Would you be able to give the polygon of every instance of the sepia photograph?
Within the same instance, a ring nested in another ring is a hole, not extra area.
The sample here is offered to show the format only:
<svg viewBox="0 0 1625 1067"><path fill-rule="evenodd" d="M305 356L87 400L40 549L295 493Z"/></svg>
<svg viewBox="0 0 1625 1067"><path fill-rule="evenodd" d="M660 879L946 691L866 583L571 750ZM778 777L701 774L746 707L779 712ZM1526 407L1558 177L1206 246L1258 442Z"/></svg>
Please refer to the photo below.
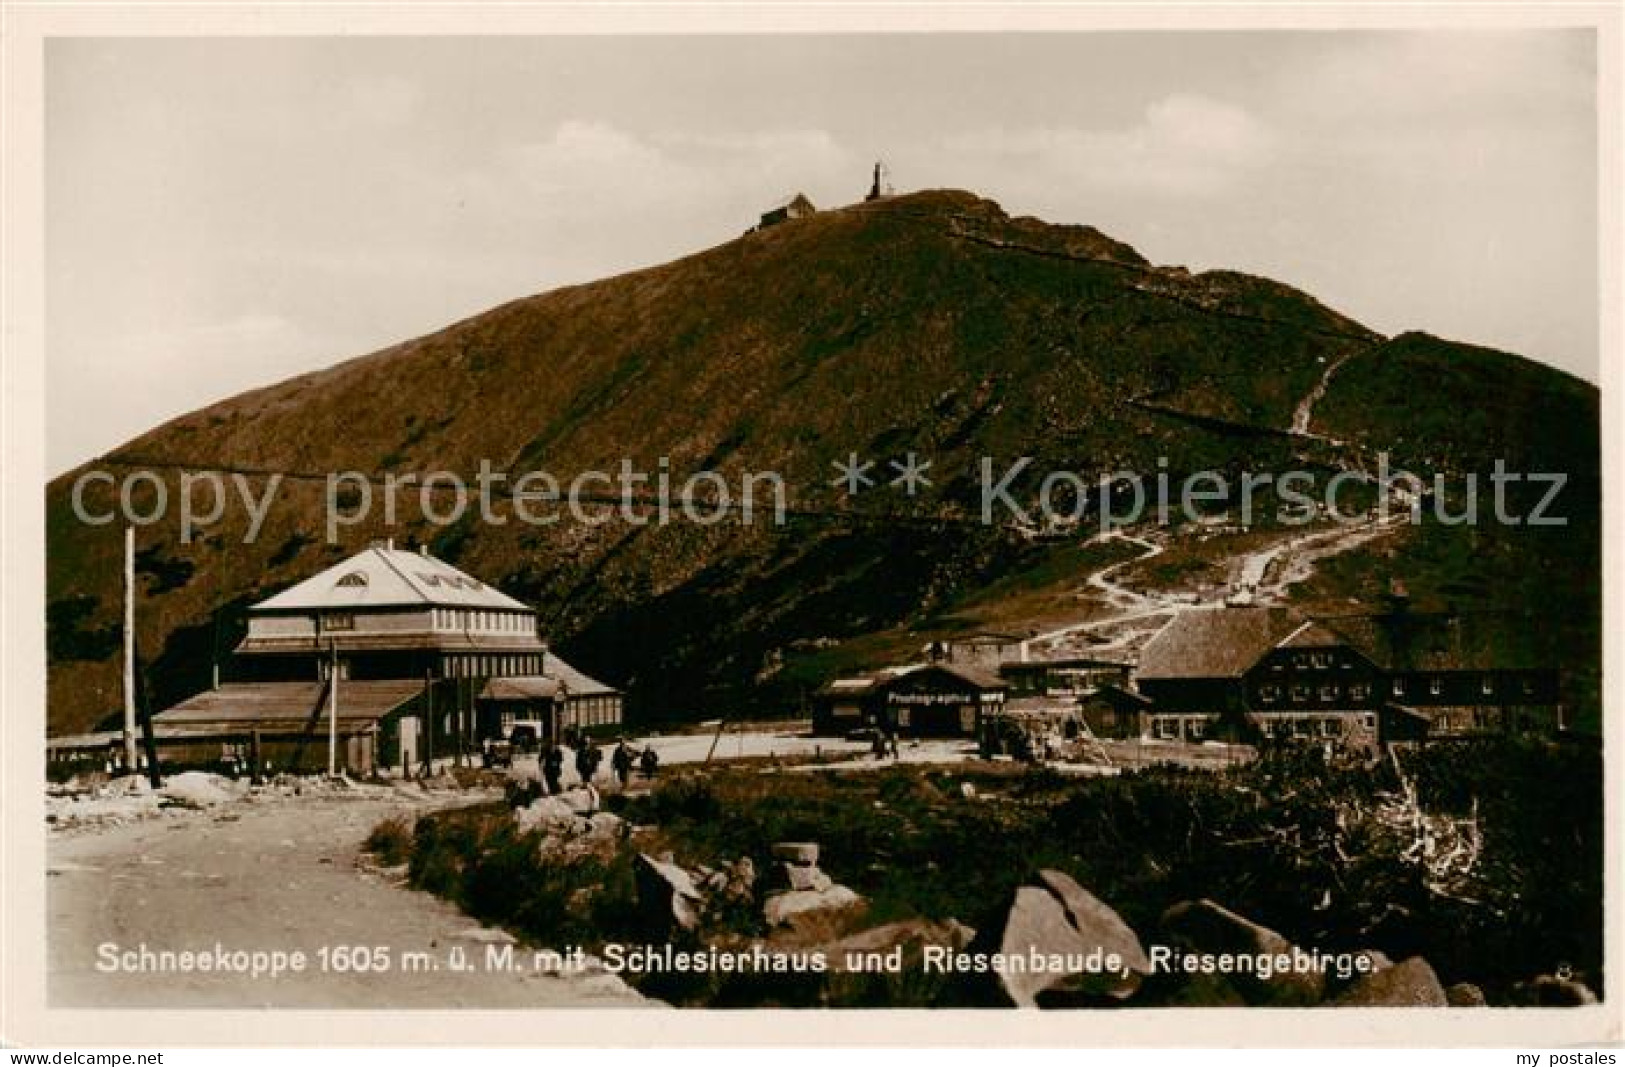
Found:
<svg viewBox="0 0 1625 1067"><path fill-rule="evenodd" d="M875 1035L899 1009L928 1009L910 1040L936 1045L1030 1018L1052 1044L1177 1042L1618 1043L1616 815L1605 697L1604 470L1604 384L1618 358L1618 7L1574 7L1563 20L1473 19L1129 20L1083 5L1050 18L946 19L898 9L871 25L834 11L566 18L504 26L288 20L284 32L70 20L31 39L38 210L5 255L39 286L37 329L12 331L29 301L7 298L7 762L5 829L39 845L5 854L10 977L23 973L39 1019L142 1019L175 1046L215 1024L211 1043L321 1044L286 1012L345 1012L361 1043L409 1042L417 1012L496 1013L523 1041L641 1043L637 1013L788 1019L770 1040L814 1043L835 1016ZM7 1043L136 1047L117 1027L26 1026L8 1005Z"/></svg>

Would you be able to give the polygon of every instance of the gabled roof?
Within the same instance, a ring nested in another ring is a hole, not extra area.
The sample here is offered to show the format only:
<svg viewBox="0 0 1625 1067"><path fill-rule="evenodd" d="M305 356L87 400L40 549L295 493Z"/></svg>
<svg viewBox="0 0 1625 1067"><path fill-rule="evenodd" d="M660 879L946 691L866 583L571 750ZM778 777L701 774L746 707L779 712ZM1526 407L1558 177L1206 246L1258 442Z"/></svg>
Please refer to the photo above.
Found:
<svg viewBox="0 0 1625 1067"><path fill-rule="evenodd" d="M429 554L375 545L253 606L250 611L261 612L424 606L475 608L508 611L530 611L526 605Z"/></svg>
<svg viewBox="0 0 1625 1067"><path fill-rule="evenodd" d="M923 664L906 665L882 668L863 674L839 677L827 681L815 692L827 696L851 696L868 694L898 678L922 668Z"/></svg>
<svg viewBox="0 0 1625 1067"><path fill-rule="evenodd" d="M479 700L550 700L558 695L560 687L556 679L543 676L520 676L516 677L494 678L488 680L478 695Z"/></svg>
<svg viewBox="0 0 1625 1067"><path fill-rule="evenodd" d="M1303 625L1303 619L1287 609L1259 607L1227 607L1218 609L1190 611L1179 614L1142 649L1137 675L1138 680L1229 678L1241 677L1268 651Z"/></svg>
<svg viewBox="0 0 1625 1067"><path fill-rule="evenodd" d="M1309 649L1333 647L1349 644L1348 639L1320 622L1309 620L1303 622L1286 637L1277 643L1274 647L1284 649Z"/></svg>
<svg viewBox="0 0 1625 1067"><path fill-rule="evenodd" d="M785 210L795 205L799 202L804 204L807 208L816 210L812 202L803 193L797 192L789 195L774 203L765 213L770 214L777 211Z"/></svg>
<svg viewBox="0 0 1625 1067"><path fill-rule="evenodd" d="M1105 703L1117 708L1125 708L1133 710L1147 710L1154 706L1154 702L1140 693L1110 684L1098 688L1093 692L1081 698L1080 704Z"/></svg>
<svg viewBox="0 0 1625 1067"><path fill-rule="evenodd" d="M946 662L937 662L924 665L900 677L912 678L933 671L945 673L958 679L980 690L1008 690L1008 683L996 673L974 667Z"/></svg>
<svg viewBox="0 0 1625 1067"><path fill-rule="evenodd" d="M563 685L566 695L571 696L616 694L618 690L585 674L554 653L548 652L544 662L544 672L546 676L557 681Z"/></svg>
<svg viewBox="0 0 1625 1067"><path fill-rule="evenodd" d="M274 682L270 683L230 683L201 692L154 716L154 723L170 727L191 726L224 729L302 729L313 724L320 726L328 721L327 685L319 682ZM423 691L422 680L341 680L338 689L338 718L341 724L365 725L382 718Z"/></svg>
<svg viewBox="0 0 1625 1067"><path fill-rule="evenodd" d="M817 690L818 694L828 696L861 696L872 692L887 679L877 675L839 677L826 682Z"/></svg>
<svg viewBox="0 0 1625 1067"><path fill-rule="evenodd" d="M1438 614L1399 612L1389 614L1327 618L1322 621L1373 663L1390 672L1437 672L1487 670L1522 670L1554 667L1560 660L1552 646L1552 628L1535 618L1509 613Z"/></svg>
<svg viewBox="0 0 1625 1067"><path fill-rule="evenodd" d="M531 699L536 700L585 696L613 695L619 691L588 676L555 654L549 652L544 660L543 674L489 679L478 696L482 699L496 700Z"/></svg>

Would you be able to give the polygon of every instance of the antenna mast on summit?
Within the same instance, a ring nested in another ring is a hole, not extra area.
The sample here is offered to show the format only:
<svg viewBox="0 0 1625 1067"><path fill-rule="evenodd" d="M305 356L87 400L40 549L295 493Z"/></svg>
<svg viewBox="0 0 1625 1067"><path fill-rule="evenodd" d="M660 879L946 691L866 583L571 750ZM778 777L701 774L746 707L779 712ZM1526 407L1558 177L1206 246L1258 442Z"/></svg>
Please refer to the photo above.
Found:
<svg viewBox="0 0 1625 1067"><path fill-rule="evenodd" d="M871 189L865 199L868 202L891 196L893 191L889 181L889 170L883 161L877 161L874 166Z"/></svg>

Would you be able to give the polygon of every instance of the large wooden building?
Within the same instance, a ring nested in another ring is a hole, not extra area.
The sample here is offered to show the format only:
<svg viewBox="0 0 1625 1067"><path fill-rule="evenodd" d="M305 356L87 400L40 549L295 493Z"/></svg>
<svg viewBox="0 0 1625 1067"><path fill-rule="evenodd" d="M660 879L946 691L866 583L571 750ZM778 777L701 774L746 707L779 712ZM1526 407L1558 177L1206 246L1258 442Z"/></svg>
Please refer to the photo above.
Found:
<svg viewBox="0 0 1625 1067"><path fill-rule="evenodd" d="M1287 609L1243 607L1181 613L1144 648L1135 680L1140 692L1154 703L1147 722L1152 736L1189 741L1218 737L1247 740L1290 739L1327 741L1349 746L1423 737L1455 737L1487 732L1564 728L1559 675L1550 656L1541 651L1531 622L1500 614L1426 614L1401 611L1384 614L1307 618Z"/></svg>
<svg viewBox="0 0 1625 1067"><path fill-rule="evenodd" d="M476 710L495 678L522 688L552 686L564 709L597 726L621 722L621 695L572 668L550 651L539 633L536 613L524 604L422 550L406 551L381 542L248 609L246 638L237 646L222 683L155 716L157 725L186 730L197 744L254 749L278 768L308 769L325 763L328 728L335 706L343 766L362 775L387 765L409 769L442 756L473 752L482 740L502 730L501 710L483 717Z"/></svg>

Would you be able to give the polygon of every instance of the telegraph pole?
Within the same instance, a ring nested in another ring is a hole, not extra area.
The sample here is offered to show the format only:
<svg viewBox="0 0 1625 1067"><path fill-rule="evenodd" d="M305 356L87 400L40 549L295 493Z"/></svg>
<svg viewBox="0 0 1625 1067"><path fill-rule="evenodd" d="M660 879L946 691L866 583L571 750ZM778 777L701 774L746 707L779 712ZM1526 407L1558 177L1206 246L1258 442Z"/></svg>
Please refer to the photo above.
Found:
<svg viewBox="0 0 1625 1067"><path fill-rule="evenodd" d="M336 647L336 639L330 645L332 652L332 659L330 675L329 698L330 716L328 774L329 778L336 777L338 725L338 692L340 667Z"/></svg>
<svg viewBox="0 0 1625 1067"><path fill-rule="evenodd" d="M123 677L124 713L123 740L127 773L135 773L138 763L136 740L135 642L134 623L134 552L135 530L133 525L127 525L125 530L124 561L124 644Z"/></svg>

